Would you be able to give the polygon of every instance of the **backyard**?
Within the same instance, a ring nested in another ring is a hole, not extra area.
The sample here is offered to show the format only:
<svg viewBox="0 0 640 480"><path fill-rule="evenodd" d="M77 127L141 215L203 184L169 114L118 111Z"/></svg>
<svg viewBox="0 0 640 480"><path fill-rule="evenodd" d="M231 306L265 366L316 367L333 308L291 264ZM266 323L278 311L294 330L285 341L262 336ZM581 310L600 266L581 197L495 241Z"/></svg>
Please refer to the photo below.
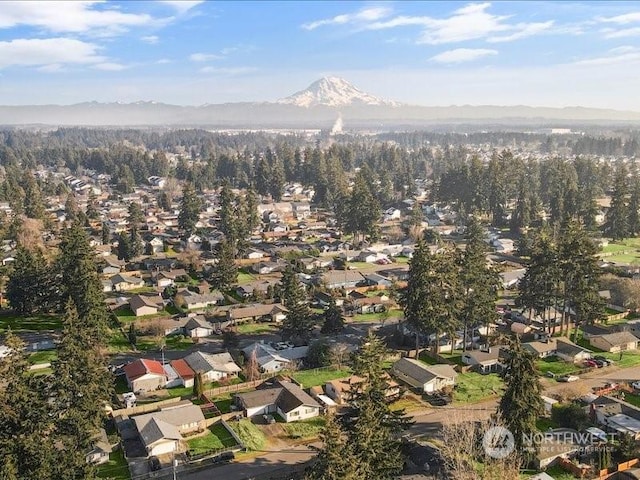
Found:
<svg viewBox="0 0 640 480"><path fill-rule="evenodd" d="M502 379L496 374L483 375L473 372L459 373L456 382L456 386L454 390L454 401L457 403L471 403L480 401L498 395L502 392L504 384Z"/></svg>
<svg viewBox="0 0 640 480"><path fill-rule="evenodd" d="M0 317L0 334L10 329L11 329L13 333L20 332L55 330L62 330L62 324L60 316L54 315L47 315L43 314L39 315L30 315L26 316L14 314L2 314Z"/></svg>
<svg viewBox="0 0 640 480"><path fill-rule="evenodd" d="M268 323L245 323L235 327L238 334L258 335L265 334L274 333L278 331L278 327L276 325Z"/></svg>
<svg viewBox="0 0 640 480"><path fill-rule="evenodd" d="M540 374L544 375L549 372L550 372L557 376L560 376L573 373L581 369L581 367L569 362L566 362L554 356L536 360L536 367Z"/></svg>
<svg viewBox="0 0 640 480"><path fill-rule="evenodd" d="M295 380L303 385L303 388L308 388L322 385L328 381L336 379L349 377L351 374L351 370L346 367L342 369L318 369L297 371L291 375Z"/></svg>
<svg viewBox="0 0 640 480"><path fill-rule="evenodd" d="M47 363L49 363L56 359L57 359L57 350L43 350L45 351L40 351L30 354L28 358L28 362L32 365Z"/></svg>
<svg viewBox="0 0 640 480"><path fill-rule="evenodd" d="M119 449L112 452L109 457L109 461L97 467L97 478L107 478L113 480L128 480L131 478L127 462L126 461L122 450Z"/></svg>

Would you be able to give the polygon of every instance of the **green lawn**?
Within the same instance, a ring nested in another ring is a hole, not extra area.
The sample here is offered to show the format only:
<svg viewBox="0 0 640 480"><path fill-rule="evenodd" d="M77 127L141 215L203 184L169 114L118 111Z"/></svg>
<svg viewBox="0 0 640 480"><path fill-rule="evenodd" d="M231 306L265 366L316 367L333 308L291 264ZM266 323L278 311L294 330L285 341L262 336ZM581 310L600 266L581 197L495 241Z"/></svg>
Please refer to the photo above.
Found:
<svg viewBox="0 0 640 480"><path fill-rule="evenodd" d="M607 245L602 248L602 253L613 253L628 250L630 249L630 247L625 245L617 244L611 244Z"/></svg>
<svg viewBox="0 0 640 480"><path fill-rule="evenodd" d="M615 255L604 258L604 260L612 262L621 263L626 263L631 264L640 263L640 255L636 254L621 254L619 255Z"/></svg>
<svg viewBox="0 0 640 480"><path fill-rule="evenodd" d="M267 323L244 323L236 327L238 334L246 334L255 335L273 333L279 329L276 325Z"/></svg>
<svg viewBox="0 0 640 480"><path fill-rule="evenodd" d="M316 417L309 419L283 424L283 428L287 434L289 438L296 439L310 439L317 438L324 427L326 422L324 417Z"/></svg>
<svg viewBox="0 0 640 480"><path fill-rule="evenodd" d="M29 315L7 314L2 314L0 317L0 333L5 332L8 328L15 332L54 330L62 330L62 324L60 316L56 315Z"/></svg>
<svg viewBox="0 0 640 480"><path fill-rule="evenodd" d="M243 270L238 271L237 283L240 285L250 283L256 280L255 276Z"/></svg>
<svg viewBox="0 0 640 480"><path fill-rule="evenodd" d="M394 411L405 410L405 412L409 412L417 410L423 409L427 406L425 404L415 397L411 396L406 396L401 398L390 404L390 410Z"/></svg>
<svg viewBox="0 0 640 480"><path fill-rule="evenodd" d="M216 423L209 428L208 432L204 435L193 439L187 440L187 444L192 454L201 454L213 450L218 450L230 447L235 446L237 443L233 437L221 423Z"/></svg>
<svg viewBox="0 0 640 480"><path fill-rule="evenodd" d="M633 393L627 393L625 392L624 396L624 400L629 403L637 407L640 407L640 395Z"/></svg>
<svg viewBox="0 0 640 480"><path fill-rule="evenodd" d="M483 375L473 372L469 372L459 374L456 381L456 387L454 391L454 401L457 403L466 403L475 402L501 394L504 385L502 379L496 374Z"/></svg>
<svg viewBox="0 0 640 480"><path fill-rule="evenodd" d="M308 388L322 385L328 381L347 377L351 375L351 371L347 367L340 370L328 369L318 369L297 371L291 375L294 379L302 384L304 388Z"/></svg>
<svg viewBox="0 0 640 480"><path fill-rule="evenodd" d="M557 427L551 419L546 417L541 417L536 420L536 426L539 431L545 432L549 430L549 428L555 428Z"/></svg>
<svg viewBox="0 0 640 480"><path fill-rule="evenodd" d="M194 344L191 338L180 335L172 335L165 338L165 350L186 350L193 346ZM146 336L139 336L137 339L136 348L141 351L155 351L159 350L158 343L155 338Z"/></svg>
<svg viewBox="0 0 640 480"><path fill-rule="evenodd" d="M564 470L558 466L552 466L544 471L556 480L576 480L576 478L570 473ZM521 474L521 478L524 480L528 479L533 476L537 474L537 472L531 472Z"/></svg>
<svg viewBox="0 0 640 480"><path fill-rule="evenodd" d="M97 467L97 474L98 478L107 478L113 480L130 480L131 476L129 470L128 465L124 457L122 449L118 449L110 454L108 462Z"/></svg>
<svg viewBox="0 0 640 480"><path fill-rule="evenodd" d="M29 355L28 360L31 365L49 363L57 358L57 350L46 350L44 351L35 352Z"/></svg>
<svg viewBox="0 0 640 480"><path fill-rule="evenodd" d="M260 450L264 449L266 442L266 438L264 434L257 426L252 423L250 419L243 419L237 422L230 422L229 424L234 431L242 441L245 447L249 450Z"/></svg>
<svg viewBox="0 0 640 480"><path fill-rule="evenodd" d="M142 319L146 320L162 318L166 318L176 314L182 313L182 311L174 306L168 305L165 309L161 310L156 314L140 316L135 316L135 315L128 305L124 305L115 310L114 312L121 323L130 323Z"/></svg>
<svg viewBox="0 0 640 480"><path fill-rule="evenodd" d="M454 350L453 352L445 352L438 354L442 357L446 359L455 364L462 365L462 351L458 350ZM418 358L425 363L432 365L439 363L439 362L428 355L426 350L422 350Z"/></svg>
<svg viewBox="0 0 640 480"><path fill-rule="evenodd" d="M613 360L618 367L624 368L636 366L640 365L640 351L636 350L632 351L628 351L622 352L622 357L620 353L602 353L601 355L608 359Z"/></svg>
<svg viewBox="0 0 640 480"><path fill-rule="evenodd" d="M536 366L540 374L544 375L548 372L551 372L558 376L569 374L581 369L572 363L566 362L554 356L549 358L539 359L536 362Z"/></svg>
<svg viewBox="0 0 640 480"><path fill-rule="evenodd" d="M110 353L128 352L132 350L132 347L127 338L119 329L112 329L109 334L108 341L108 349Z"/></svg>

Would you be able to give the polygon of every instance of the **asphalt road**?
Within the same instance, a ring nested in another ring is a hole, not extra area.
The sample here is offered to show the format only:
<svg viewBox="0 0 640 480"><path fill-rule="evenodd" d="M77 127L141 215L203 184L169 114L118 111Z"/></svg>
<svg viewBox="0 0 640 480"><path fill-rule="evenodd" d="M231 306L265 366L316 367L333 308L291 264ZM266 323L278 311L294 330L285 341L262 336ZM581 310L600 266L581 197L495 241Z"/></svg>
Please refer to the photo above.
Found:
<svg viewBox="0 0 640 480"><path fill-rule="evenodd" d="M193 473L184 472L178 477L190 480L206 480L214 478L223 478L227 480L262 480L279 473L285 473L295 465L299 465L313 458L315 451L304 446L299 446L288 450L278 451L248 460L217 467ZM412 438L431 438L439 436L443 425L450 422L487 419L496 409L498 402L497 398L473 404L430 408L423 411L412 412L414 424L407 433ZM640 367L634 367L623 369L614 366L595 370L584 376L578 381L570 383L559 383L550 379L541 379L546 394L557 394L567 390L582 394L589 393L593 387L602 386L607 382L627 382L640 380Z"/></svg>

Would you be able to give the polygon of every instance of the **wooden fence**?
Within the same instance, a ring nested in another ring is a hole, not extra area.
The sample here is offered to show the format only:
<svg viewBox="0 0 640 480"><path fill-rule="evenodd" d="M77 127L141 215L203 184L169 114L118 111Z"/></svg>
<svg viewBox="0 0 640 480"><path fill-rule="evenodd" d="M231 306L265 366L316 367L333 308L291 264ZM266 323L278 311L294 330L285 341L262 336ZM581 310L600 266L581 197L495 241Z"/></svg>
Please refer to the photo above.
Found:
<svg viewBox="0 0 640 480"><path fill-rule="evenodd" d="M176 397L151 403L139 405L134 407L115 410L111 412L112 418L121 415L125 415L130 416L139 414L152 412L158 410L163 407L181 402L181 397Z"/></svg>
<svg viewBox="0 0 640 480"><path fill-rule="evenodd" d="M211 389L203 391L204 396L209 397L215 397L219 395L227 393L236 392L249 389L254 388L262 384L267 378L262 378L257 380L246 382L225 386L218 387ZM275 375L270 375L268 378Z"/></svg>

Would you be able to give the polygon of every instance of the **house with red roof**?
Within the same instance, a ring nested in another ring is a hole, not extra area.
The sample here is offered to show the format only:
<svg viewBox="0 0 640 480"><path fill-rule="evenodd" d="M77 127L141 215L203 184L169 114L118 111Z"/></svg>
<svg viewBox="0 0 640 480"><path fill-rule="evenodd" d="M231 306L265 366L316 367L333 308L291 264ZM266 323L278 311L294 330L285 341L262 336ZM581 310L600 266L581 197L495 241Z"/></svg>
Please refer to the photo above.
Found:
<svg viewBox="0 0 640 480"><path fill-rule="evenodd" d="M171 366L181 380L181 384L186 388L193 387L195 377L195 373L192 369L187 363L184 359L178 359L170 362Z"/></svg>
<svg viewBox="0 0 640 480"><path fill-rule="evenodd" d="M130 363L124 367L125 374L129 388L135 393L151 391L165 387L167 377L162 364L158 361L146 359L139 359Z"/></svg>

